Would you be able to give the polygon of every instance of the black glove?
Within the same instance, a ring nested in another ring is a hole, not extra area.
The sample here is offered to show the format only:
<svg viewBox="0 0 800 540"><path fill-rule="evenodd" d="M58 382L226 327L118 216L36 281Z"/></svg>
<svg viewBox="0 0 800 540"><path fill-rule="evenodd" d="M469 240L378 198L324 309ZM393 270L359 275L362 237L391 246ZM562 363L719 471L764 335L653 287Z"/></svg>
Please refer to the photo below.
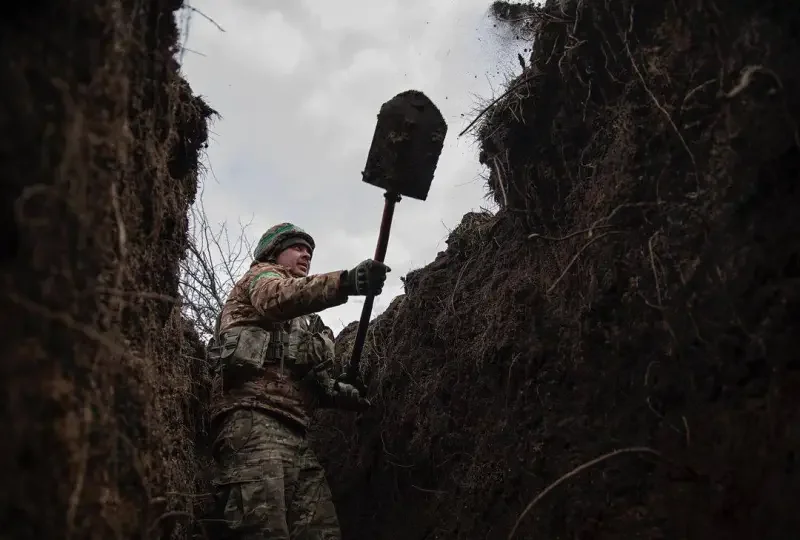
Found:
<svg viewBox="0 0 800 540"><path fill-rule="evenodd" d="M343 280L343 284L348 295L368 296L376 296L381 293L386 278L386 274L390 271L389 267L382 263L371 259L367 259L359 264L351 270L345 272Z"/></svg>
<svg viewBox="0 0 800 540"><path fill-rule="evenodd" d="M368 409L371 405L370 401L362 396L362 393L356 385L335 379L331 376L327 369L313 370L306 376L305 380L310 386L314 394L318 400L317 404L322 408L330 408L354 411L359 412Z"/></svg>
<svg viewBox="0 0 800 540"><path fill-rule="evenodd" d="M345 410L356 411L362 411L367 409L371 406L371 402L367 399L363 397L357 387L348 383L336 381L333 386L331 397L336 408Z"/></svg>

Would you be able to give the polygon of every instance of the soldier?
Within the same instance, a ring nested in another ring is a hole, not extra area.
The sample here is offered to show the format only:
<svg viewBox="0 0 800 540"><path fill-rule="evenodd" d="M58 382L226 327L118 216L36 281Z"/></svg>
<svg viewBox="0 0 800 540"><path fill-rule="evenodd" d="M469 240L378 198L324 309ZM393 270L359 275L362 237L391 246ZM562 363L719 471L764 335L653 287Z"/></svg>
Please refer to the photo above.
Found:
<svg viewBox="0 0 800 540"><path fill-rule="evenodd" d="M270 228L259 240L250 269L236 282L218 318L212 351L221 373L222 388L216 392L212 410L213 454L217 469L213 483L219 511L230 536L241 540L283 539L336 540L341 538L337 517L323 469L308 446L305 435L311 414L317 406L360 410L370 405L356 387L334 379L334 335L315 312L345 303L350 295L380 295L389 268L380 262L367 259L352 269L308 276L315 243L305 231L287 222Z"/></svg>

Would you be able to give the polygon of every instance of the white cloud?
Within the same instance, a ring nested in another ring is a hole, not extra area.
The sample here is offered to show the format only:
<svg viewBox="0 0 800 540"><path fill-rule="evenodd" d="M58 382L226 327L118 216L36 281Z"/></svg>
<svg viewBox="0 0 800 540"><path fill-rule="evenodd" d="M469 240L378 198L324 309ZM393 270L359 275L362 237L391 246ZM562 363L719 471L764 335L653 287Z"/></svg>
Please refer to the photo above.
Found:
<svg viewBox="0 0 800 540"><path fill-rule="evenodd" d="M261 69L275 75L288 75L296 69L303 57L309 53L309 45L304 35L288 21L282 12L277 10L266 10L260 13L245 9L239 2L230 2L225 11L226 24L235 32L235 39L230 39L229 34L219 32L216 27L204 21L194 20L190 37L191 43L200 45L206 43L209 49L214 51L215 56L223 56L235 61L245 63L253 70Z"/></svg>
<svg viewBox="0 0 800 540"><path fill-rule="evenodd" d="M515 48L495 38L492 22L486 17L490 0L387 0L270 2L261 0L230 0L224 3L195 0L192 5L227 30L223 33L203 18L193 15L186 47L201 54L185 53L183 69L195 92L203 95L222 116L213 126L207 162L215 174L205 180L203 201L212 223L254 220L249 235L255 240L264 229L280 221L293 221L315 235L318 246L311 271L320 272L348 268L373 255L384 200L381 191L360 181L380 105L396 94L410 88L422 90L437 104L449 125L448 135L427 202L405 199L396 208L386 263L393 268L383 295L376 300L375 317L403 290L399 277L431 261L445 246L443 241L465 212L487 206L475 141L457 136L474 114L478 98L489 99L509 71L519 72ZM359 317L363 301L353 298L345 305L320 313L335 331Z"/></svg>
<svg viewBox="0 0 800 540"><path fill-rule="evenodd" d="M377 34L382 30L392 27L393 22L402 14L398 12L399 2L391 2L362 1L354 2L331 2L316 0L306 0L301 2L308 13L312 14L322 31L339 33L351 30L367 33L373 33Z"/></svg>

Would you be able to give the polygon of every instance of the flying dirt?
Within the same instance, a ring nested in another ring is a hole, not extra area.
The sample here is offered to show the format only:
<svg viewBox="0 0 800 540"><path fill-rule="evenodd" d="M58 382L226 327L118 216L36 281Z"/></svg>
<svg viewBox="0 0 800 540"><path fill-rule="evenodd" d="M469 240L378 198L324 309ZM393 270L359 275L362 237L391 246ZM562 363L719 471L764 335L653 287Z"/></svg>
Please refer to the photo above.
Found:
<svg viewBox="0 0 800 540"><path fill-rule="evenodd" d="M800 204L800 41L800 7L791 2L745 0L724 5L710 0L590 2L550 0L542 7L493 5L493 15L532 43L521 73L463 135L478 138L489 189L500 211L467 213L433 262L404 276L405 293L367 327L359 370L373 407L357 416L324 410L313 417L312 446L327 472L344 539L781 539L798 536L800 490L800 363L796 352L800 323L800 224L791 214ZM208 404L212 378L197 330L181 316L178 279L188 240L187 213L194 203L212 110L179 74L176 18L181 1L20 4L0 21L3 87L2 132L2 354L3 486L0 509L4 538L201 538L211 534ZM337 361L344 372L351 356L357 321L336 338Z"/></svg>

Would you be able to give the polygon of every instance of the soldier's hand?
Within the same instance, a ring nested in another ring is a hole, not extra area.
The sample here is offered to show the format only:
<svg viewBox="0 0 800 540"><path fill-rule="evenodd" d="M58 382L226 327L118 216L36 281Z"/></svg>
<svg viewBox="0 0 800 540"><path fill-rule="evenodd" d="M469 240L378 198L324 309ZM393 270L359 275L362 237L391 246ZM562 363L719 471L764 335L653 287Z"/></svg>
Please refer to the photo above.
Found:
<svg viewBox="0 0 800 540"><path fill-rule="evenodd" d="M347 271L344 285L349 295L370 296L376 296L380 294L386 279L386 275L391 269L383 263L371 259L367 259L358 264L354 269Z"/></svg>
<svg viewBox="0 0 800 540"><path fill-rule="evenodd" d="M336 381L333 388L333 397L337 407L338 408L357 411L361 411L365 410L371 406L371 402L362 396L358 389L352 384Z"/></svg>

